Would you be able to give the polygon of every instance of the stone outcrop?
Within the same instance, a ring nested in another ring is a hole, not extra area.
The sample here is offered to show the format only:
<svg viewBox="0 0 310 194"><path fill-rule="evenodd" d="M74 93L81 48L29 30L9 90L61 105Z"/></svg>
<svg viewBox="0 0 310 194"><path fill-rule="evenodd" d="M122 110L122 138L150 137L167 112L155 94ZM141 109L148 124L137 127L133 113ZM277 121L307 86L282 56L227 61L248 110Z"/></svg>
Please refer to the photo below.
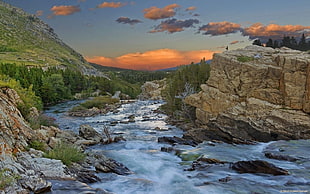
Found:
<svg viewBox="0 0 310 194"><path fill-rule="evenodd" d="M162 98L161 91L165 88L166 82L166 81L164 78L163 80L159 80L149 81L144 83L141 88L141 93L138 97L138 99L143 100L162 100Z"/></svg>
<svg viewBox="0 0 310 194"><path fill-rule="evenodd" d="M34 135L33 131L28 125L25 121L17 107L18 103L22 103L22 102L16 91L6 87L2 87L0 90L0 158L3 158L24 150L27 145L27 143Z"/></svg>
<svg viewBox="0 0 310 194"><path fill-rule="evenodd" d="M285 48L277 49L255 46L248 46L247 48L215 54L212 61L210 77L206 84L201 85L202 91L186 98L186 103L196 107L196 111L197 121L203 126L204 130L210 130L217 131L225 135L229 141L240 140L268 141L280 139L310 139L310 54L305 52L298 51Z"/></svg>

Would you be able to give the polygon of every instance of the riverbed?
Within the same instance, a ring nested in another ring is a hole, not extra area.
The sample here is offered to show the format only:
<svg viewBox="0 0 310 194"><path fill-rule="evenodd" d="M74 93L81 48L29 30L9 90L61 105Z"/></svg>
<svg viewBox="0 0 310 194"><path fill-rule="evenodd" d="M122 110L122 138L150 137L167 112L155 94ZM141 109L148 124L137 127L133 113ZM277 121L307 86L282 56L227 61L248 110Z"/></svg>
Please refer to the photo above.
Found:
<svg viewBox="0 0 310 194"><path fill-rule="evenodd" d="M79 103L77 100L52 107L44 112L48 115L54 117L62 130L72 130L77 133L80 124L89 124L100 133L107 126L113 135L121 135L127 140L105 145L95 145L88 149L101 151L107 156L125 165L134 173L126 176L109 173L101 173L97 174L103 181L90 185L95 188L101 188L119 194L127 193L168 194L176 194L235 193L310 193L310 140L281 141L265 143L260 143L253 145L238 145L222 143L204 142L195 147L184 145L170 145L157 142L158 137L166 136L170 137L174 136L181 137L184 133L180 129L165 122L167 116L156 111L164 102L160 101L137 101L133 103L123 104L116 112L92 117L71 117L66 114L67 110ZM289 175L276 176L265 174L240 174L230 168L230 163L246 160L264 160L289 171ZM203 156L229 162L224 164L215 164L201 170L190 170L193 160ZM266 158L264 154L266 152L279 153L298 159L293 162ZM163 147L178 151L166 152L160 151Z"/></svg>

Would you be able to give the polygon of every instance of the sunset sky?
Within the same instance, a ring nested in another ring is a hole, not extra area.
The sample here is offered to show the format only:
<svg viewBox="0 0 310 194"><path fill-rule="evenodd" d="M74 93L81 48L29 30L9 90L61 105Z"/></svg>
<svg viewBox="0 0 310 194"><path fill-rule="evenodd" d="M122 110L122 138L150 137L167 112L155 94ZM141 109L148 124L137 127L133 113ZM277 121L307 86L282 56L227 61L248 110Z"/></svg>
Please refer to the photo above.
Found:
<svg viewBox="0 0 310 194"><path fill-rule="evenodd" d="M275 39L281 39L285 35L300 37L303 32L310 37L310 0L178 0L133 0L129 1L119 0L3 0L6 2L23 9L28 12L36 15L51 26L63 41L82 54L88 61L108 66L148 70L159 69L197 62L204 57L209 60L214 52L223 52L227 45L230 50L250 45L255 38L265 39L271 37Z"/></svg>

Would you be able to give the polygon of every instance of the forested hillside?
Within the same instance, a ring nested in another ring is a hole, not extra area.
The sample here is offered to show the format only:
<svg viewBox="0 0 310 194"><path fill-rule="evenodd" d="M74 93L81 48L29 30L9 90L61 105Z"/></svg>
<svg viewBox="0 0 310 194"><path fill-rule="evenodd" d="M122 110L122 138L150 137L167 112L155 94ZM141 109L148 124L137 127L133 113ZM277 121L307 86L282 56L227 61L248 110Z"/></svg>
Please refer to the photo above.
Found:
<svg viewBox="0 0 310 194"><path fill-rule="evenodd" d="M69 68L80 71L87 74L97 74L94 70L82 56L67 45L59 38L52 28L35 16L27 13L20 9L9 5L1 1L0 2L0 62L5 63L9 63L22 64L28 66L33 66L45 68L52 67Z"/></svg>
<svg viewBox="0 0 310 194"><path fill-rule="evenodd" d="M203 58L200 63L196 64L192 63L192 65L182 66L176 71L172 73L167 79L167 84L166 88L162 93L167 103L162 107L168 115L169 114L173 118L180 119L191 120L195 119L194 109L184 103L184 99L188 96L201 90L200 85L206 82L210 75L210 66Z"/></svg>

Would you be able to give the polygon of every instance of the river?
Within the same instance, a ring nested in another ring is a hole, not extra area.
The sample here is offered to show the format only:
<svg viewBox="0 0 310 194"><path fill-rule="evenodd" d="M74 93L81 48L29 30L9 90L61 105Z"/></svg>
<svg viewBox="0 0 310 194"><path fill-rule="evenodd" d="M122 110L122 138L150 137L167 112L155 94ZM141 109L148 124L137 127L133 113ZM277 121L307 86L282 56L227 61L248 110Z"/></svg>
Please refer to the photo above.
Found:
<svg viewBox="0 0 310 194"><path fill-rule="evenodd" d="M180 150L183 160L174 153L170 153L161 151L161 147L171 147L171 145L157 142L158 137L167 136L175 136L182 137L183 131L164 122L167 116L156 111L163 102L159 101L137 101L133 103L124 104L119 108L117 113L107 113L109 114L83 118L67 116L66 112L69 108L76 105L79 101L74 101L57 105L45 111L46 114L55 118L61 129L66 130L72 130L76 132L81 124L88 124L101 133L103 127L108 126L111 132L115 135L122 135L126 140L121 142L104 145L96 145L88 148L94 150L99 150L103 151L105 155L122 163L135 173L126 176L118 175L111 173L99 173L98 175L103 181L90 185L95 188L102 188L108 191L119 194L188 194L193 194L218 193L222 194L273 193L310 193L310 140L281 141L265 143L261 143L254 145L235 145L223 143L216 143L204 142L195 147L183 145L177 145L173 146L175 150ZM233 162L245 160L264 160L289 171L289 175L276 176L265 174L240 174L230 168L230 164L217 164L211 165L203 170L193 170L195 171L184 170L190 168L192 163L191 159L202 155L209 158L215 158L222 161ZM290 156L299 159L294 162L270 159L266 158L264 154L265 150ZM133 115L135 122L127 122Z"/></svg>

